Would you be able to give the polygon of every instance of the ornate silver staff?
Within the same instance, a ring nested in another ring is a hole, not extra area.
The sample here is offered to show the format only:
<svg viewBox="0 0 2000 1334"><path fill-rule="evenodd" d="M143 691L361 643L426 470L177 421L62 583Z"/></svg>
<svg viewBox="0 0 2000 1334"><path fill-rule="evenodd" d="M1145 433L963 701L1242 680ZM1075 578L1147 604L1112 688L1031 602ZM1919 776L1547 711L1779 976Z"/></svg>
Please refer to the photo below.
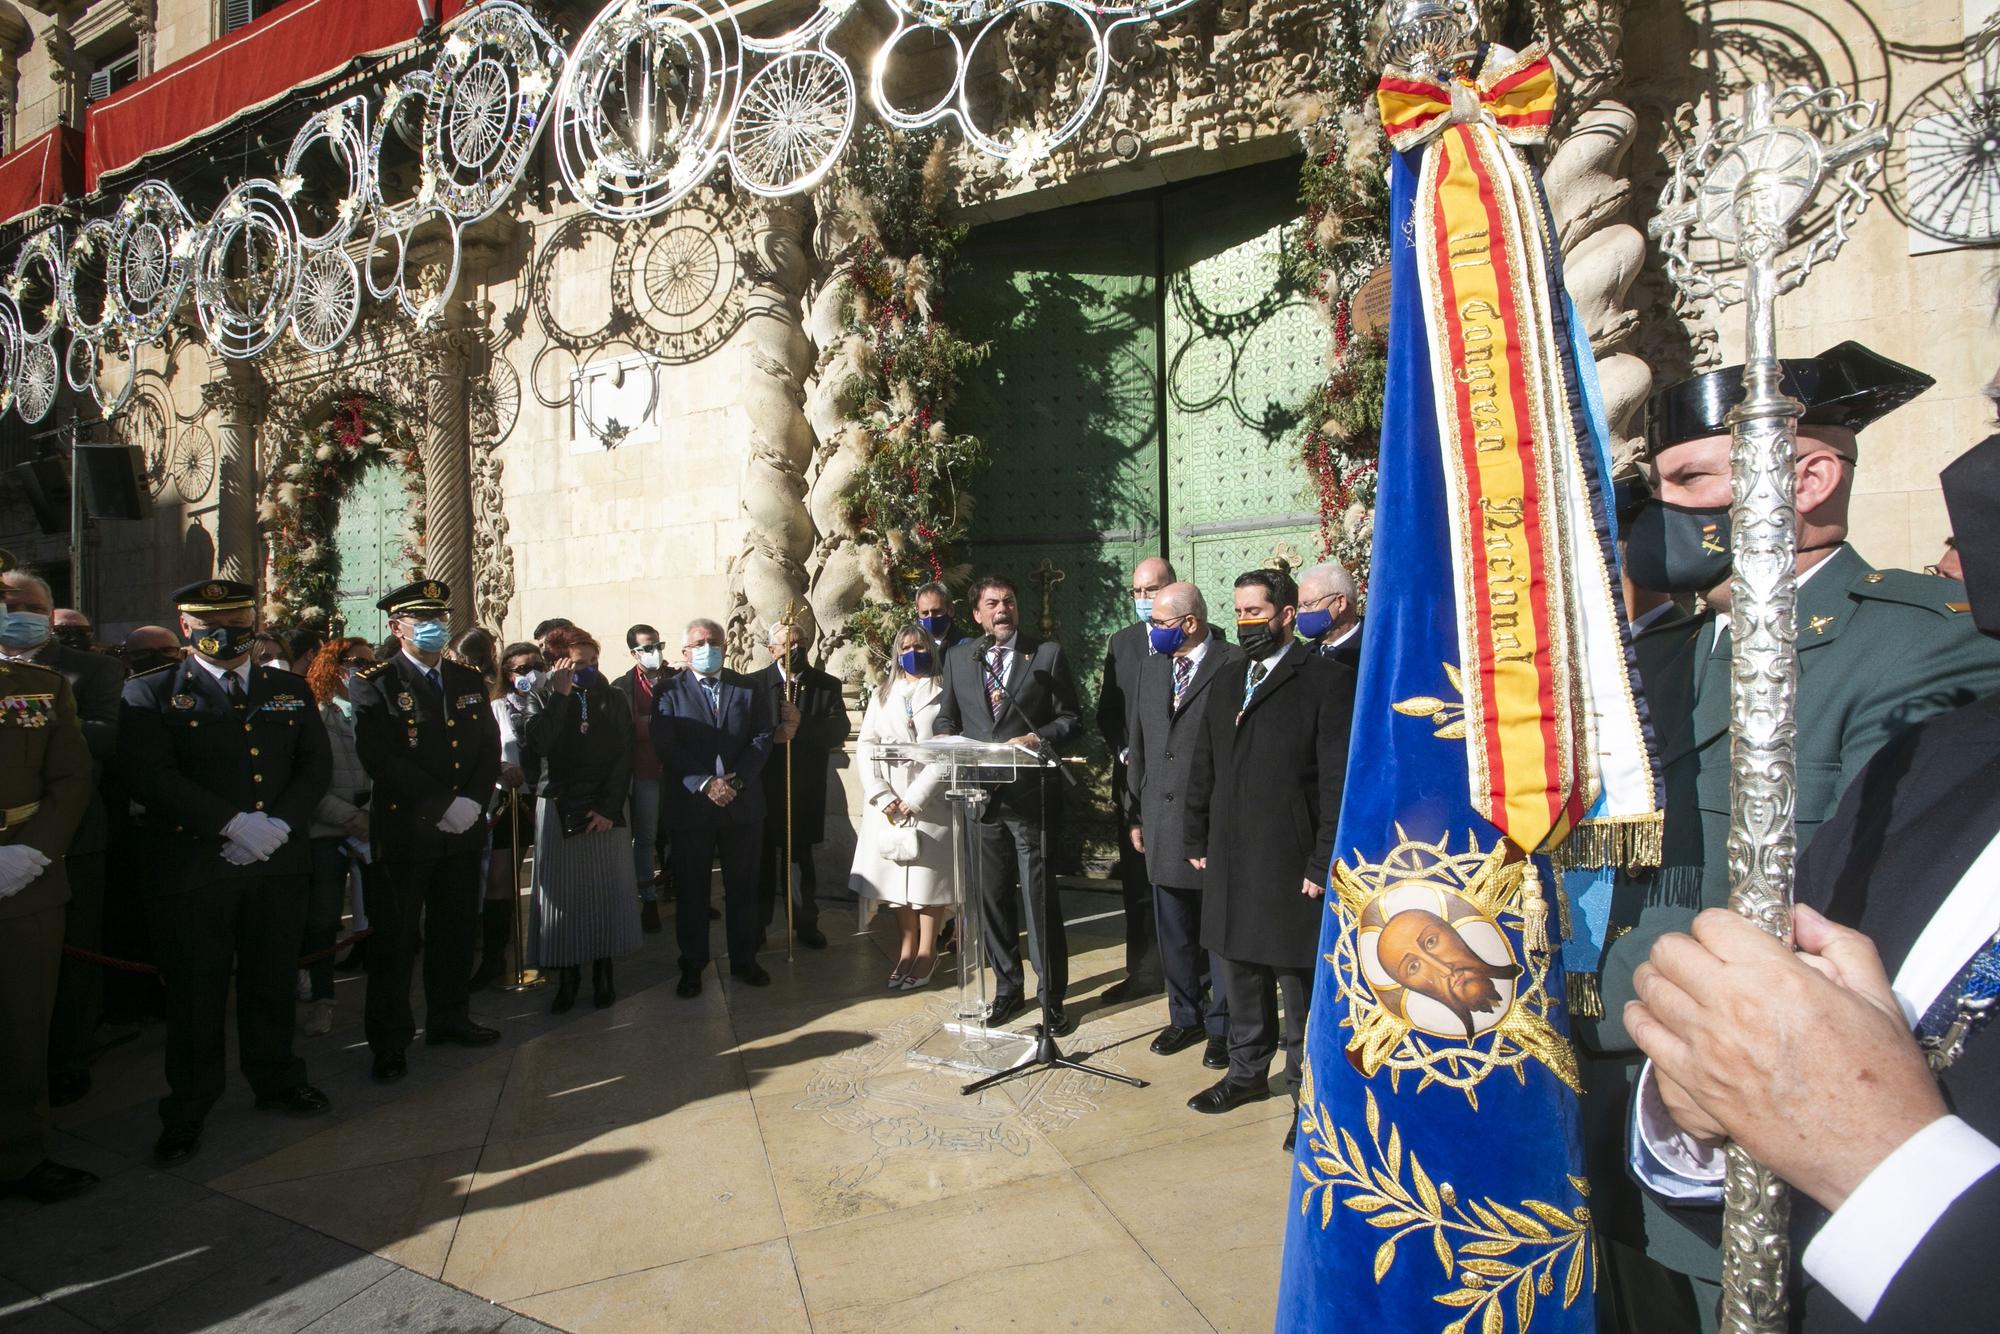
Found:
<svg viewBox="0 0 2000 1334"><path fill-rule="evenodd" d="M1839 91L1754 84L1745 89L1741 113L1715 122L1681 155L1649 231L1662 245L1671 279L1691 298L1746 305L1745 400L1731 413L1732 519L1731 821L1727 848L1733 908L1782 940L1791 940L1795 837L1796 424L1804 407L1781 390L1775 326L1776 297L1797 288L1814 266L1835 256L1868 201L1867 184L1880 170L1889 135L1875 123L1877 105ZM1785 1185L1734 1143L1727 1148L1722 1327L1734 1334L1776 1334L1786 1328L1789 1199ZM1694 239L1711 241L1741 266L1740 276L1724 276L1700 265L1689 253ZM1833 187L1830 203L1803 227L1798 222L1826 186Z"/></svg>

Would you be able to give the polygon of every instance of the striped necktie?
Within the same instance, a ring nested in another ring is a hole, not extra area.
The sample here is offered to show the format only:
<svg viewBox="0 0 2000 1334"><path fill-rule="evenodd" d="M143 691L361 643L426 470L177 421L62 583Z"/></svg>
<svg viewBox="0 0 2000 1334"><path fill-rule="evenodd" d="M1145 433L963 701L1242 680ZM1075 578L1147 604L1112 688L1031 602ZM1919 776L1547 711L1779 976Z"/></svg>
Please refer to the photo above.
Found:
<svg viewBox="0 0 2000 1334"><path fill-rule="evenodd" d="M1177 713L1180 709L1184 695L1193 675L1193 664L1189 657L1183 655L1173 658L1173 690L1172 709Z"/></svg>
<svg viewBox="0 0 2000 1334"><path fill-rule="evenodd" d="M1269 669L1264 662L1260 661L1251 664L1246 677L1246 684L1243 699L1243 708L1246 709L1260 683L1268 673Z"/></svg>
<svg viewBox="0 0 2000 1334"><path fill-rule="evenodd" d="M985 682L992 719L997 723L1004 712L1006 701L1004 682L1007 649L996 645L991 651L985 670Z"/></svg>

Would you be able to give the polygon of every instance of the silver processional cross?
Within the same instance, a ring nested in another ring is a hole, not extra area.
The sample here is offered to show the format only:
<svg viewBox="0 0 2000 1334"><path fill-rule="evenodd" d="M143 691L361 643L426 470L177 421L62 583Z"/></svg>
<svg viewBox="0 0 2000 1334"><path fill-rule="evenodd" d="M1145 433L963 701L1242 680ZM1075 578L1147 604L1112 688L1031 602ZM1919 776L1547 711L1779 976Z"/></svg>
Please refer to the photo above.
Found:
<svg viewBox="0 0 2000 1334"><path fill-rule="evenodd" d="M1746 306L1745 399L1731 412L1732 528L1731 816L1727 848L1732 908L1789 943L1795 854L1796 423L1804 408L1781 389L1775 325L1776 298L1798 287L1812 267L1839 252L1852 220L1862 212L1890 136L1874 123L1877 105L1836 91L1758 83L1744 90L1741 114L1715 122L1681 155L1649 231L1662 244L1670 277L1689 297ZM1728 1146L1725 1189L1722 1328L1732 1334L1776 1334L1786 1328L1789 1198L1784 1184L1735 1144ZM1719 245L1741 270L1726 278L1691 259L1690 242L1698 237ZM1834 193L1824 212L1801 226L1801 217L1829 185Z"/></svg>

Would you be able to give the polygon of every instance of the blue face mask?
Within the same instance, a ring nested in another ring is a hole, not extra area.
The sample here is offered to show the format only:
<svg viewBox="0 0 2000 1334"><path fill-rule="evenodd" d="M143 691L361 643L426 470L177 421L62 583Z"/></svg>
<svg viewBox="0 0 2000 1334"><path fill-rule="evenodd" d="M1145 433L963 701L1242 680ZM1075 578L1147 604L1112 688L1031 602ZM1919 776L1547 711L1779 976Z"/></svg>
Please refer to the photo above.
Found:
<svg viewBox="0 0 2000 1334"><path fill-rule="evenodd" d="M703 644L690 649L690 663L696 673L703 676L712 675L720 671L723 664L723 651L720 645L712 644Z"/></svg>
<svg viewBox="0 0 2000 1334"><path fill-rule="evenodd" d="M1302 611L1298 614L1296 624L1298 633L1303 637L1310 640L1318 640L1326 634L1332 626L1334 617L1330 610L1321 609L1309 611Z"/></svg>
<svg viewBox="0 0 2000 1334"><path fill-rule="evenodd" d="M1154 602L1151 597L1135 597L1133 603L1136 619L1143 623L1151 620Z"/></svg>
<svg viewBox="0 0 2000 1334"><path fill-rule="evenodd" d="M1187 632L1183 625L1177 622L1169 626L1150 625L1148 634L1151 647L1158 654L1171 655L1181 648L1187 640Z"/></svg>
<svg viewBox="0 0 2000 1334"><path fill-rule="evenodd" d="M934 639L942 640L952 627L952 616L948 613L940 613L932 615L918 617L918 624Z"/></svg>
<svg viewBox="0 0 2000 1334"><path fill-rule="evenodd" d="M604 679L600 670L595 666L576 668L572 675L574 683L587 687L596 685Z"/></svg>
<svg viewBox="0 0 2000 1334"><path fill-rule="evenodd" d="M411 626L409 643L418 651L428 653L440 653L449 645L451 635L449 623L444 619L414 622Z"/></svg>
<svg viewBox="0 0 2000 1334"><path fill-rule="evenodd" d="M531 693L538 688L543 679L543 673L539 670L532 670L516 675L513 679L514 688L519 693Z"/></svg>
<svg viewBox="0 0 2000 1334"><path fill-rule="evenodd" d="M907 650L899 654L897 661L902 670L911 675L924 675L929 672L933 656L926 650Z"/></svg>
<svg viewBox="0 0 2000 1334"><path fill-rule="evenodd" d="M50 636L51 617L43 613L23 611L7 611L0 619L0 645L12 649L26 649L40 647Z"/></svg>

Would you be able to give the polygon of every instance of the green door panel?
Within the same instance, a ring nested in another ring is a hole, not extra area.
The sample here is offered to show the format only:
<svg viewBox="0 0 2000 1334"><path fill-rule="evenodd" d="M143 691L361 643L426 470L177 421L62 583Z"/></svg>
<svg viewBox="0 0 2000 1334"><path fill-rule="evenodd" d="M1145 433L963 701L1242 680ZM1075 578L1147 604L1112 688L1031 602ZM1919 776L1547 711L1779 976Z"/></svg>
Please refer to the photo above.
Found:
<svg viewBox="0 0 2000 1334"><path fill-rule="evenodd" d="M408 497L401 470L388 460L378 459L365 466L341 499L333 537L340 561L335 606L343 625L342 633L379 642L386 634L386 619L374 604L391 589L405 583L402 545Z"/></svg>
<svg viewBox="0 0 2000 1334"><path fill-rule="evenodd" d="M1217 621L1229 621L1234 577L1281 559L1294 570L1316 558L1318 527L1316 503L1295 443L1296 409L1324 378L1327 337L1322 321L1282 272L1284 232L1298 214L1296 163L1282 162L1194 182L1175 191L1163 213L1167 300L1164 315L1168 363L1165 400L1167 533L1175 562L1202 590Z"/></svg>

